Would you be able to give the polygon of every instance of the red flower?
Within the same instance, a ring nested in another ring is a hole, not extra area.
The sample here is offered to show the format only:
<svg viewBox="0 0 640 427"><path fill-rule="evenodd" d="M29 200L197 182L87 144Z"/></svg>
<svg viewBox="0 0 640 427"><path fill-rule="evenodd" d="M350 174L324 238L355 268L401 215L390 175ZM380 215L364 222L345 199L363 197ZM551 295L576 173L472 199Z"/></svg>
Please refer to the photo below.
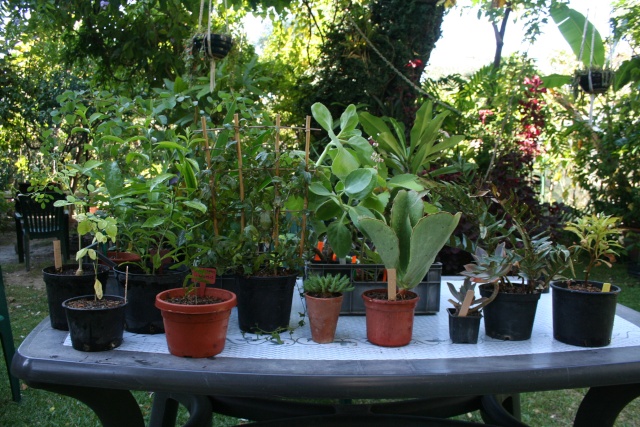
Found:
<svg viewBox="0 0 640 427"><path fill-rule="evenodd" d="M423 61L422 61L419 59L413 59L415 60L411 60L404 66L406 67L415 68L413 69L421 67L423 65Z"/></svg>

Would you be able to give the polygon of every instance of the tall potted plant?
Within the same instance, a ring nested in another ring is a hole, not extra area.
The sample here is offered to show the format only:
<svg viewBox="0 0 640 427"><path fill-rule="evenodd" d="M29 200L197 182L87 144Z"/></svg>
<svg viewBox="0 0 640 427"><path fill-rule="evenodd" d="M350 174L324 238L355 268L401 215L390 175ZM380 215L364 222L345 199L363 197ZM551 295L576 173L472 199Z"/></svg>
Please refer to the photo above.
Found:
<svg viewBox="0 0 640 427"><path fill-rule="evenodd" d="M623 230L618 227L619 218L611 216L594 214L581 217L575 222L570 223L564 228L576 235L578 241L571 248L577 256L586 255L586 264L583 280L568 280L552 282L553 329L555 339L567 344L585 347L602 347L610 344L620 286L589 280L594 267L605 264L609 268L619 255L618 250L623 248L619 240Z"/></svg>
<svg viewBox="0 0 640 427"><path fill-rule="evenodd" d="M372 241L386 268L389 276L389 288L366 291L362 296L366 309L367 339L375 345L394 347L407 345L411 341L414 311L418 296L410 290L422 280L434 261L437 254L447 241L457 225L461 214L442 212L424 216L424 203L418 193L414 191L399 190L394 199L388 222L380 219L360 217L359 226L366 237Z"/></svg>
<svg viewBox="0 0 640 427"><path fill-rule="evenodd" d="M127 285L129 299L126 312L126 331L151 334L165 332L161 312L155 307L156 295L162 291L181 287L189 273L185 258L188 246L199 247L193 236L194 231L205 222L200 216L208 210L198 197L197 164L190 159L191 146L197 142L190 134L180 136L173 140L154 143L144 158L147 165L145 175L122 178L121 186L116 186L117 192L111 194L112 209L119 218L122 233L130 243L133 252L139 254L141 261L134 263L125 263L113 268L121 290Z"/></svg>
<svg viewBox="0 0 640 427"><path fill-rule="evenodd" d="M344 273L355 279L355 275L350 273L355 269L370 272L377 276L384 269L375 253L370 250L359 229L360 217L366 217L382 219L393 192L400 188L422 190L423 186L419 184L417 175L408 169L398 168L395 175L390 176L388 164L392 166L398 163L395 150L400 144L392 136L379 134L385 127L381 120L368 115L358 115L356 107L350 104L339 118L340 130L335 130L334 121L328 109L318 102L312 106L313 117L328 134L329 141L315 163L316 170L309 187L310 201L312 240L323 242L340 263L353 257L359 262L348 265L331 265L332 259L325 256L326 251L315 250L314 254L320 258L319 262L311 261L308 267L310 272L321 274L331 274ZM419 301L416 312L433 314L439 310L440 294L440 265L434 267L414 291L423 297ZM431 110L423 107L412 132L412 141L422 147L434 142L438 130L418 131L429 123ZM350 294L346 294L342 313L347 314L364 314L364 308L359 300L359 291L376 287L369 283L352 280L356 290ZM356 128L360 121L375 130L380 143L369 141L362 136L362 131ZM427 156L431 161L440 148L439 144L437 149L428 152ZM415 171L421 170L427 160L423 160ZM375 263L371 265L362 265L361 262ZM407 155L402 154L402 159L406 160Z"/></svg>

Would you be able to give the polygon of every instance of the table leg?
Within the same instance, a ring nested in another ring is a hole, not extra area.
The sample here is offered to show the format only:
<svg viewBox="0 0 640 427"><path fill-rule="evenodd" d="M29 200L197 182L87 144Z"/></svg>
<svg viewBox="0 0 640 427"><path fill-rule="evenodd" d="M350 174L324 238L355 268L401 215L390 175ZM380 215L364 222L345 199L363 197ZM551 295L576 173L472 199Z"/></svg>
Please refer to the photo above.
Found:
<svg viewBox="0 0 640 427"><path fill-rule="evenodd" d="M34 388L40 389L71 397L82 402L91 408L97 416L101 422L103 427L144 427L144 420L139 405L129 390L125 390L103 389L79 386L73 386L45 383L29 382L28 385Z"/></svg>
<svg viewBox="0 0 640 427"><path fill-rule="evenodd" d="M600 427L613 427L616 419L621 411L633 400L640 396L640 384L628 384L624 385L620 385L593 387L586 394L579 407L574 422L574 427L587 427L596 425Z"/></svg>

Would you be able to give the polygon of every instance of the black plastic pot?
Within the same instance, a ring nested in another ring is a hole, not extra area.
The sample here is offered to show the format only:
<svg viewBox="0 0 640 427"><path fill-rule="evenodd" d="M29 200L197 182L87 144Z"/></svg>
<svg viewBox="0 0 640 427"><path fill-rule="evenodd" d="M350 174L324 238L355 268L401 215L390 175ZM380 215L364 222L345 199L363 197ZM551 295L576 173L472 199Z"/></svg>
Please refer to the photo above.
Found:
<svg viewBox="0 0 640 427"><path fill-rule="evenodd" d="M92 309L73 308L68 306L69 302L83 299L94 300L94 295L87 295L73 298L63 302L63 306L66 312L66 316L68 321L72 346L75 350L90 352L111 350L121 345L123 341L125 304L124 298L118 296L106 295L102 298L105 300L120 301L122 303L116 307Z"/></svg>
<svg viewBox="0 0 640 427"><path fill-rule="evenodd" d="M226 290L237 294L238 284L238 276L233 274L224 274L216 277L216 281L213 287Z"/></svg>
<svg viewBox="0 0 640 427"><path fill-rule="evenodd" d="M551 282L552 294L553 324L554 338L559 341L571 345L583 347L602 347L610 344L617 304L617 298L621 288L611 285L611 292L591 292L568 289L566 282ZM603 283L589 281L590 284L601 289Z"/></svg>
<svg viewBox="0 0 640 427"><path fill-rule="evenodd" d="M449 332L450 338L454 344L476 344L478 339L480 323L483 315L464 316L466 317L455 316L455 308L448 308L447 311L449 315Z"/></svg>
<svg viewBox="0 0 640 427"><path fill-rule="evenodd" d="M73 274L62 274L56 273L55 265L42 269L46 289L50 320L52 328L65 331L69 330L65 311L62 305L64 301L75 297L94 294L94 285L96 276L94 271L94 265L88 263L83 265L84 274L80 277ZM98 267L98 278L103 286L103 293L109 277L109 268L100 264ZM74 272L78 269L78 264L67 264L62 267L63 271L70 272Z"/></svg>
<svg viewBox="0 0 640 427"><path fill-rule="evenodd" d="M128 287L126 291L127 299L127 306L125 312L125 330L132 333L151 334L164 333L164 328L162 316L160 310L155 307L155 300L158 293L170 289L181 287L189 271L184 265L176 269L164 268L162 274L145 274L138 266L129 266L129 272ZM113 270L117 280L121 295L125 295L126 266L118 266Z"/></svg>
<svg viewBox="0 0 640 427"><path fill-rule="evenodd" d="M297 274L285 276L261 277L239 277L238 282L238 291L237 295L238 303L238 318L241 331L246 332L272 332L289 328L293 292L297 278Z"/></svg>
<svg viewBox="0 0 640 427"><path fill-rule="evenodd" d="M233 45L233 40L230 35L212 33L207 35L193 37L193 53L202 52L208 57L216 59L222 59L227 56Z"/></svg>
<svg viewBox="0 0 640 427"><path fill-rule="evenodd" d="M539 292L534 293L520 294L499 292L495 299L483 309L485 330L486 335L492 338L501 340L520 341L530 339L532 332L538 301L541 295ZM490 297L494 286L490 284L484 284L479 287L481 296L486 297Z"/></svg>

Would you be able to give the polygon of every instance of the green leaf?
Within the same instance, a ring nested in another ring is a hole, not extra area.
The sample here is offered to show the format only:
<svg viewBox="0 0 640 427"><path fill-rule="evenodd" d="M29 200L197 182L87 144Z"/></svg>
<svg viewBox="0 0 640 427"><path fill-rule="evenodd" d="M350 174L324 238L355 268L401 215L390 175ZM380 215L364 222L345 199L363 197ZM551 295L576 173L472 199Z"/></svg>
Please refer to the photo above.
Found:
<svg viewBox="0 0 640 427"><path fill-rule="evenodd" d="M349 105L345 110L341 116L340 121L340 125L341 129L340 136L342 136L354 130L358 124L358 116L356 107L353 105Z"/></svg>
<svg viewBox="0 0 640 427"><path fill-rule="evenodd" d="M331 196L334 194L330 191L320 183L318 182L312 182L309 186L309 191L317 195L324 196Z"/></svg>
<svg viewBox="0 0 640 427"><path fill-rule="evenodd" d="M103 174L105 178L105 185L110 195L117 195L123 190L124 186L124 179L118 164L116 161L114 161L107 163L103 164Z"/></svg>
<svg viewBox="0 0 640 427"><path fill-rule="evenodd" d="M341 146L337 146L337 152L333 160L331 167L332 173L338 177L339 179L344 180L348 175L348 174L357 169L360 165L358 161L348 150Z"/></svg>
<svg viewBox="0 0 640 427"><path fill-rule="evenodd" d="M360 218L359 223L361 228L371 240L375 246L376 253L380 255L382 261L386 268L391 269L397 268L399 264L400 251L398 238L390 227L380 220L369 218Z"/></svg>
<svg viewBox="0 0 640 427"><path fill-rule="evenodd" d="M165 223L165 217L154 216L149 218L142 224L143 229L144 228L155 228Z"/></svg>
<svg viewBox="0 0 640 427"><path fill-rule="evenodd" d="M160 148L177 150L181 152L185 152L188 151L188 148L180 144L173 141L161 141L156 144L156 147Z"/></svg>
<svg viewBox="0 0 640 427"><path fill-rule="evenodd" d="M358 200L366 198L370 194L371 194L377 183L377 170L370 168L361 168L353 171L345 178L345 193L351 198L358 199Z"/></svg>
<svg viewBox="0 0 640 427"><path fill-rule="evenodd" d="M400 174L392 177L387 183L389 188L403 188L411 190L420 191L424 191L424 186L418 183L417 178L415 174Z"/></svg>
<svg viewBox="0 0 640 427"><path fill-rule="evenodd" d="M542 78L543 83L544 87L549 88L557 88L561 87L565 85L570 85L572 82L572 77L567 75L552 74Z"/></svg>
<svg viewBox="0 0 640 427"><path fill-rule="evenodd" d="M202 213L206 213L207 209L207 206L201 202L197 200L184 200L183 204L189 207L197 210L201 212Z"/></svg>
<svg viewBox="0 0 640 427"><path fill-rule="evenodd" d="M332 222L327 229L327 238L331 247L338 258L343 258L347 256L351 250L351 234L347 226L339 222Z"/></svg>
<svg viewBox="0 0 640 427"><path fill-rule="evenodd" d="M585 68L596 67L603 67L605 61L604 46L600 34L592 23L581 13L564 5L557 5L551 9L551 15L559 30L569 45L576 56L577 60L583 63ZM592 47L592 35L595 34L594 42ZM587 23L587 30L585 35L585 23ZM591 61L592 53L593 49L593 61ZM582 49L582 57L579 56Z"/></svg>
<svg viewBox="0 0 640 427"><path fill-rule="evenodd" d="M315 211L315 218L319 220L329 220L333 218L339 217L342 215L343 211L340 205L338 205L335 201L330 199L321 204Z"/></svg>
<svg viewBox="0 0 640 427"><path fill-rule="evenodd" d="M311 108L312 114L314 118L330 135L335 136L333 129L333 120L331 114L327 108L321 103L314 103Z"/></svg>

